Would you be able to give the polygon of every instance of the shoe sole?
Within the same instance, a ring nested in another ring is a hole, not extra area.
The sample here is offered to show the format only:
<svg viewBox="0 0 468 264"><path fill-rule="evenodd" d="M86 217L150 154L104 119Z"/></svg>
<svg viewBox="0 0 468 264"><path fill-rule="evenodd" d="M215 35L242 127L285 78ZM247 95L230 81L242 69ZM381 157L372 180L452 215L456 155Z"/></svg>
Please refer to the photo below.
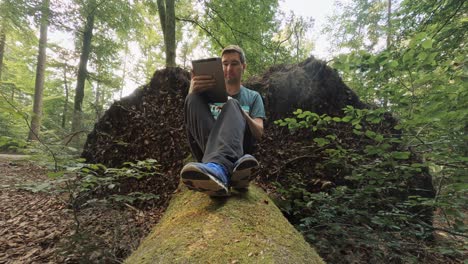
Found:
<svg viewBox="0 0 468 264"><path fill-rule="evenodd" d="M211 196L229 196L229 189L221 182L215 177L201 170L195 166L186 165L181 173L182 182L186 185L188 189L195 191L202 192Z"/></svg>
<svg viewBox="0 0 468 264"><path fill-rule="evenodd" d="M253 158L251 158L243 161L237 166L234 168L231 179L231 186L234 188L247 188L251 180L252 169L253 169L259 166L259 164L257 160Z"/></svg>

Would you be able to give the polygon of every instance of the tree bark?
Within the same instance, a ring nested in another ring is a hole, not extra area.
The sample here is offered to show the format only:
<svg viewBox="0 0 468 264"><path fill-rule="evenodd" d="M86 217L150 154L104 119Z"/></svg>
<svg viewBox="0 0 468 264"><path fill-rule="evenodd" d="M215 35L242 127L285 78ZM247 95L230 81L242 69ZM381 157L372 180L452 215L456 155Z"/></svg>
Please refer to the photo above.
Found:
<svg viewBox="0 0 468 264"><path fill-rule="evenodd" d="M391 44L391 38L392 26L391 22L392 8L392 0L388 0L387 9L387 35L386 44L386 48L389 49Z"/></svg>
<svg viewBox="0 0 468 264"><path fill-rule="evenodd" d="M234 192L230 198L210 198L204 194L190 191L184 188L174 196L164 216L151 233L136 250L124 263L269 263L324 263L315 251L284 217L280 211L268 197L264 191L252 185L247 192Z"/></svg>
<svg viewBox="0 0 468 264"><path fill-rule="evenodd" d="M161 27L161 28L163 32L163 36L167 35L166 34L166 11L165 0L157 0L158 11ZM165 38L164 36L164 40L165 42Z"/></svg>
<svg viewBox="0 0 468 264"><path fill-rule="evenodd" d="M102 109L100 101L101 101L101 89L100 84L98 81L96 84L95 105L95 122L98 122L101 116Z"/></svg>
<svg viewBox="0 0 468 264"><path fill-rule="evenodd" d="M89 58L91 50L91 44L93 33L95 12L94 11L95 5L95 1L90 1L88 5L88 9L89 11L84 29L82 45L78 72L76 89L75 93L74 108L72 124L72 132L77 132L81 130L82 114L82 106L84 95L85 82L88 74L87 69L87 65Z"/></svg>
<svg viewBox="0 0 468 264"><path fill-rule="evenodd" d="M67 78L67 64L64 64L63 68L64 80L65 96L63 113L62 118L62 122L61 126L64 130L66 126L66 117L68 112L68 108L69 92Z"/></svg>
<svg viewBox="0 0 468 264"><path fill-rule="evenodd" d="M176 61L175 63L176 55L175 30L175 0L158 0L157 3L159 16L164 38L166 59L166 67L176 67Z"/></svg>
<svg viewBox="0 0 468 264"><path fill-rule="evenodd" d="M5 47L6 39L6 35L3 28L0 31L0 82L1 80L2 73L3 67L3 62Z"/></svg>
<svg viewBox="0 0 468 264"><path fill-rule="evenodd" d="M176 65L175 58L176 60L176 45L175 40L176 42L175 31L175 6L174 0L166 0L166 32L165 37L166 41L166 66L169 67L175 67Z"/></svg>
<svg viewBox="0 0 468 264"><path fill-rule="evenodd" d="M42 5L40 30L39 49L36 72L35 87L34 99L33 108L33 113L31 121L31 127L29 133L28 140L38 140L40 129L42 116L43 96L44 85L45 75L46 53L47 43L47 37L49 13L49 0L43 0Z"/></svg>

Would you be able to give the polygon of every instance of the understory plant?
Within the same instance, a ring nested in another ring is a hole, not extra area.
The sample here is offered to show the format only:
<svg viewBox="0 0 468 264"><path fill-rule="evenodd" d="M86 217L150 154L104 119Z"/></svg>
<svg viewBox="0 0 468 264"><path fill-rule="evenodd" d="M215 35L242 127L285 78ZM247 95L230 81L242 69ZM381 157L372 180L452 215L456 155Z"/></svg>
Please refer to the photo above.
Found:
<svg viewBox="0 0 468 264"><path fill-rule="evenodd" d="M439 229L433 226L433 211L437 208L446 208L452 205L452 215L462 216L462 202L467 199L460 197L467 192L461 189L450 192L450 197L459 197L450 202L441 193L436 196L431 181L428 167L413 150L405 148L404 139L395 120L381 109L357 109L349 106L344 109L344 117L332 117L325 114L321 115L299 109L294 112L295 116L275 121L276 125L288 128L291 134L308 132L310 141L303 144L313 144L315 150L319 149L321 158L312 160L306 163L308 173L304 173L304 168L299 169L292 166L284 171L284 175L275 184L282 199L277 199L277 203L289 219L329 263L416 263L429 260L435 256L441 259L458 261L462 258L464 249L450 244L434 244L433 231ZM461 238L467 230L460 218L451 217L452 228L444 230ZM316 188L316 182L321 182L321 191Z"/></svg>

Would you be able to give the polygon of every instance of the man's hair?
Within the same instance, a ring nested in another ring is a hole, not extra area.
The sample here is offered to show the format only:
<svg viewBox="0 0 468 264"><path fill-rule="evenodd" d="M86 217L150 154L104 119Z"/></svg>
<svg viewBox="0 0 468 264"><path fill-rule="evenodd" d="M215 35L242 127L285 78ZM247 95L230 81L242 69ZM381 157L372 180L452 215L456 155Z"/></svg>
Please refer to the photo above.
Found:
<svg viewBox="0 0 468 264"><path fill-rule="evenodd" d="M236 45L227 45L222 51L221 56L225 54L226 53L235 52L239 54L240 56L240 60L242 64L245 64L246 62L245 54L243 50L243 49Z"/></svg>

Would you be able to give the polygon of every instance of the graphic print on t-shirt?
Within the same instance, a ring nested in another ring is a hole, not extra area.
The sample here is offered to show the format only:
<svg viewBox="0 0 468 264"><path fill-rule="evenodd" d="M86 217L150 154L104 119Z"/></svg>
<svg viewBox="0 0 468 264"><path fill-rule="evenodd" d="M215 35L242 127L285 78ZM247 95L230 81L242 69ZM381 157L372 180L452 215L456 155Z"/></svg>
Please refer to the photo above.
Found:
<svg viewBox="0 0 468 264"><path fill-rule="evenodd" d="M211 103L213 104L209 104L210 110L215 120L217 120L218 117L221 112L222 108L224 104L225 103ZM242 108L248 115L250 111L250 107L247 105L241 105Z"/></svg>

